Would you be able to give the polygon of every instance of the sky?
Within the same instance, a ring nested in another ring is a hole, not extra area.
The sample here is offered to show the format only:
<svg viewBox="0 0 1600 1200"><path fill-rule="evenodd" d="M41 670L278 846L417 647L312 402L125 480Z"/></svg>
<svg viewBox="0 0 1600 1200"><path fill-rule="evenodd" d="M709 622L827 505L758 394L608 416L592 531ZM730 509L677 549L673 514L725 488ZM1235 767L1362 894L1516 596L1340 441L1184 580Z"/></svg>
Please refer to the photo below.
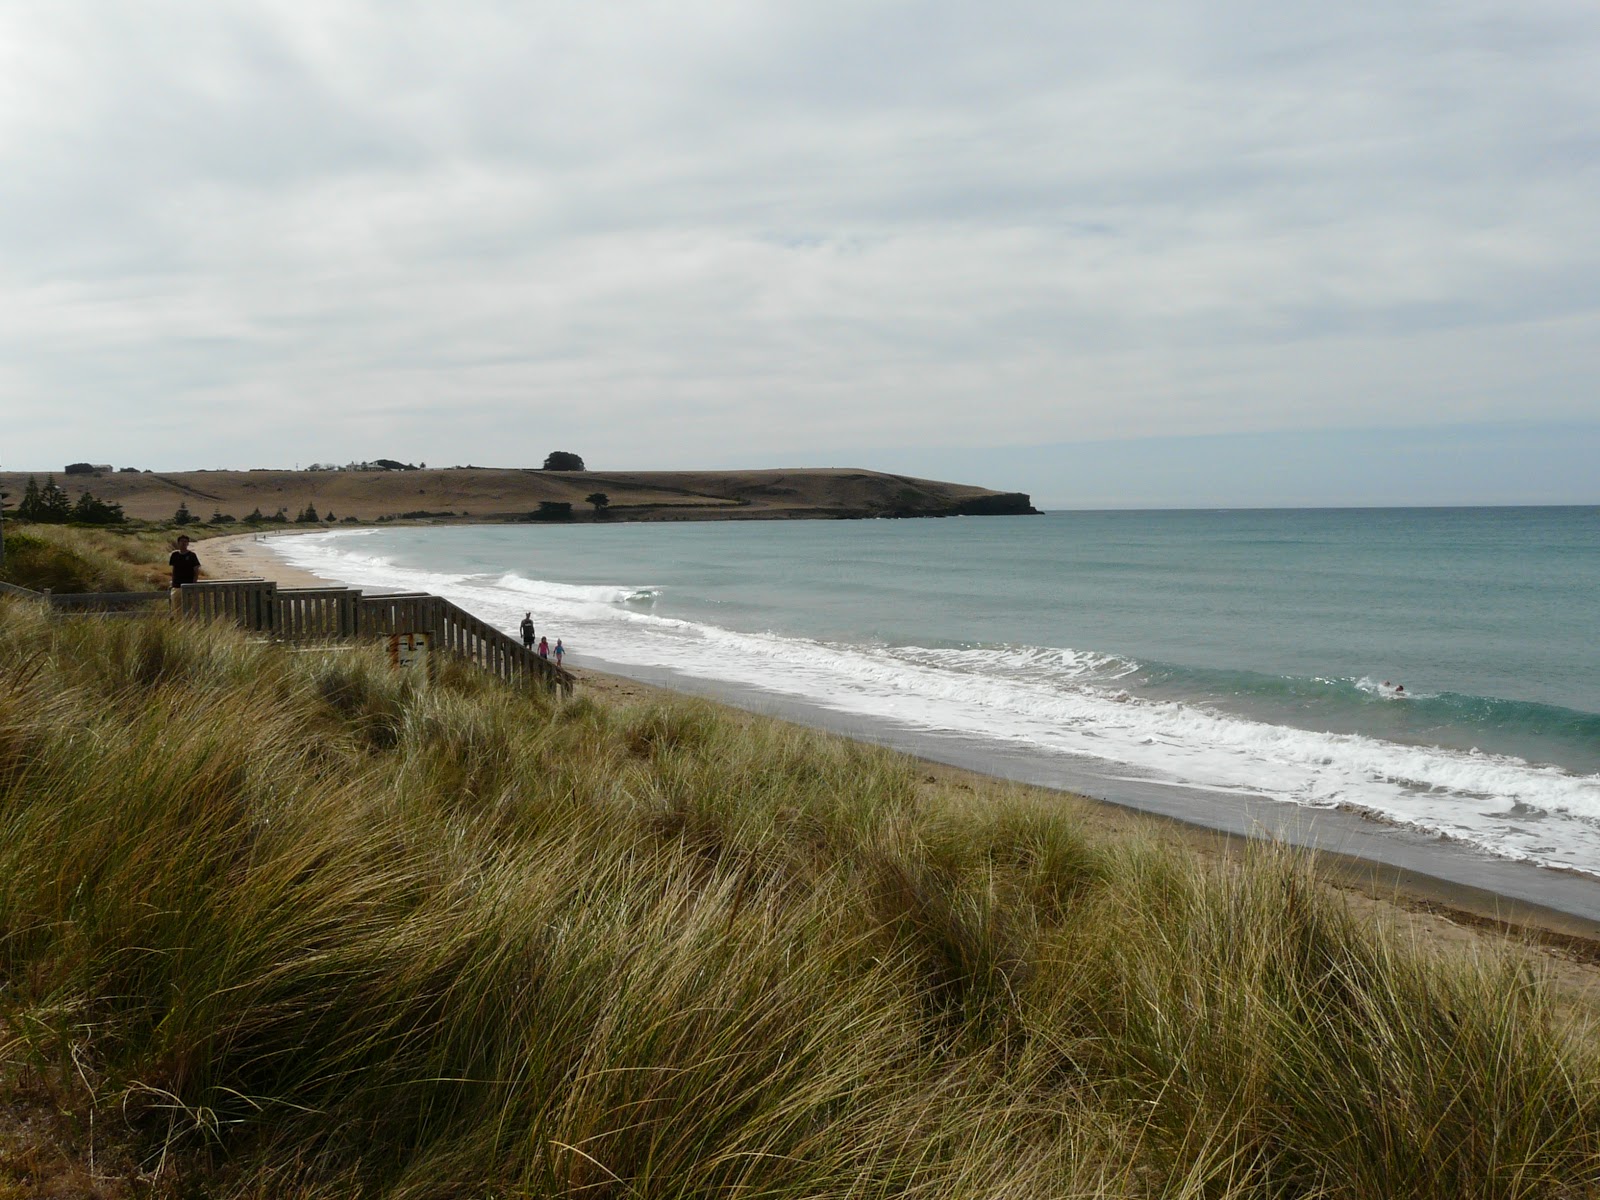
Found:
<svg viewBox="0 0 1600 1200"><path fill-rule="evenodd" d="M163 469L277 467L384 457L442 465L538 466L552 449L575 451L595 470L856 466L1026 491L1043 507L1600 502L1600 7L1587 0L1342 3L839 0L505 1L0 0L0 469L47 470L80 460Z"/></svg>

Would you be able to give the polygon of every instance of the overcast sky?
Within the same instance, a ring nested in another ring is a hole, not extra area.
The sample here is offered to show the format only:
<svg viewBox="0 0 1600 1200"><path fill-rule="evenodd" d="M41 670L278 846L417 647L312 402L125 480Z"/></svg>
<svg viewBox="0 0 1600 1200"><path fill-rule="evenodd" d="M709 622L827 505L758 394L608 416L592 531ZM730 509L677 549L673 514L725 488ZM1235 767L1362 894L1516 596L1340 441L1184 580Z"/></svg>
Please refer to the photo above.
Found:
<svg viewBox="0 0 1600 1200"><path fill-rule="evenodd" d="M535 465L559 447L601 468L856 465L1027 490L1046 505L1600 502L1600 8L1591 0L1161 3L675 0L671 3L0 0L0 468L46 470L76 459L158 468L280 466L383 456L438 464Z"/></svg>

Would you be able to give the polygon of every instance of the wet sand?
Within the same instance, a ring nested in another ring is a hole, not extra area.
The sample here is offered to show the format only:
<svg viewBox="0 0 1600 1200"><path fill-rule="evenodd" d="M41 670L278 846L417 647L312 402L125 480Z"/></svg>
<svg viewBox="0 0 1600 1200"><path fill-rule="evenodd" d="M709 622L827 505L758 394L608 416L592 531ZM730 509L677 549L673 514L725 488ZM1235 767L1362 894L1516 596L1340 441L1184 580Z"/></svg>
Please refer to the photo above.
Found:
<svg viewBox="0 0 1600 1200"><path fill-rule="evenodd" d="M1315 852L1323 877L1346 894L1352 904L1376 917L1401 918L1416 936L1442 944L1472 944L1487 936L1499 940L1508 934L1537 948L1564 987L1600 1001L1600 921L1506 897L1489 890L1357 856L1321 849ZM1216 829L1060 790L934 760L914 753L928 782L980 795L1030 791L1072 811L1074 818L1106 837L1153 837L1162 842L1178 842L1205 856L1233 859L1242 855L1252 839L1235 831ZM311 587L343 582L313 575L289 564L271 550L272 538L297 536L289 533L267 535L245 534L210 539L198 545L205 579L267 577L286 587ZM578 680L580 692L612 704L629 705L682 697L688 689L582 665L566 664ZM743 719L793 719L712 689L696 690L699 697L723 704Z"/></svg>

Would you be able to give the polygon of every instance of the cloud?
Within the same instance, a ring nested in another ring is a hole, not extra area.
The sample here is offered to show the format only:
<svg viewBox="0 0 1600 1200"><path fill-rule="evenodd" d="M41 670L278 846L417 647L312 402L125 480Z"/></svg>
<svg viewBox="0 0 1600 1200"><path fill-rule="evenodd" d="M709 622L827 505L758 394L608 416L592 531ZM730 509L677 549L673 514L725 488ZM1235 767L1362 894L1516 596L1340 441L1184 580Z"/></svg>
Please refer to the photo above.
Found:
<svg viewBox="0 0 1600 1200"><path fill-rule="evenodd" d="M6 459L21 468L124 454L155 466L245 465L394 454L431 460L537 462L556 440L610 466L787 461L795 446L890 451L1169 435L1214 435L1587 417L1600 373L1600 235L1593 226L1600 166L1600 16L1579 3L1349 6L874 3L390 4L62 3L0 15L0 386L9 415Z"/></svg>

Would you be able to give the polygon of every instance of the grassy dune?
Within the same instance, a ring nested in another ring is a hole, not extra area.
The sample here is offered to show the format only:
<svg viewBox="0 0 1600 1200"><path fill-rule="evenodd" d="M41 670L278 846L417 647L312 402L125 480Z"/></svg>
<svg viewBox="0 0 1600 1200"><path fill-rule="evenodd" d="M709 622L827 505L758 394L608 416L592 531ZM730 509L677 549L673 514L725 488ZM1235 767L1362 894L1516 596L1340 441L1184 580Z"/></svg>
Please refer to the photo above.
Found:
<svg viewBox="0 0 1600 1200"><path fill-rule="evenodd" d="M0 1134L0 1197L58 1194L273 1197L1463 1197L1593 1195L1600 1163L1600 1065L1590 1027L1516 951L1444 954L1351 915L1298 858L1269 849L1234 867L1141 843L1096 841L1042 794L1001 788L981 796L931 785L915 762L888 752L687 701L629 707L533 699L457 670L424 688L365 651L296 654L225 630L165 621L51 621L29 604L0 601L0 1110L51 1122L54 1152Z"/></svg>
<svg viewBox="0 0 1600 1200"><path fill-rule="evenodd" d="M164 563L174 535L162 530L128 528L120 531L47 525L21 525L8 521L5 531L5 562L0 568L0 580L35 590L48 589L60 593L143 591L166 586L171 576Z"/></svg>

